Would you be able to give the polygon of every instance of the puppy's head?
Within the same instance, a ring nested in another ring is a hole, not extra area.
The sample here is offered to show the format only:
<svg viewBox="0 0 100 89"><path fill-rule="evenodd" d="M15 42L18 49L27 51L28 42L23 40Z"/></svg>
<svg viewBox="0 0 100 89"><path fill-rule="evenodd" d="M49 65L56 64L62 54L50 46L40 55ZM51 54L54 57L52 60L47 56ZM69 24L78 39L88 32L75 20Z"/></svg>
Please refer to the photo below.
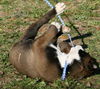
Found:
<svg viewBox="0 0 100 89"><path fill-rule="evenodd" d="M99 66L96 60L95 58L94 60L94 58L90 56L90 54L82 50L79 50L80 61L74 60L74 63L73 61L72 65L69 66L69 73L70 71L69 76L70 76L77 79L81 79L91 76L91 75L95 73L94 72L98 67L99 69Z"/></svg>
<svg viewBox="0 0 100 89"><path fill-rule="evenodd" d="M81 58L81 60L84 65L88 70L93 71L99 67L99 66L95 58L91 57L90 54L82 50L81 51L80 49L79 54Z"/></svg>

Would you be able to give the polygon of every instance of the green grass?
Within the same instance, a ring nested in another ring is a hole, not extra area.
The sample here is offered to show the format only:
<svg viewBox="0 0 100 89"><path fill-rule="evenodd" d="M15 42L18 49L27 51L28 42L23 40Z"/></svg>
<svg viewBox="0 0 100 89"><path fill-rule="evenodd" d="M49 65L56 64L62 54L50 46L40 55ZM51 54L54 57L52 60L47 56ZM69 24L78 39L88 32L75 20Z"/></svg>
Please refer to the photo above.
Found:
<svg viewBox="0 0 100 89"><path fill-rule="evenodd" d="M16 69L11 65L10 64L8 59L9 57L9 51L11 47L15 42L19 40L19 38L23 35L24 31L29 25L35 21L50 9L42 0L0 0L0 89L68 89L99 89L100 87L100 74L92 76L79 82L73 79L68 78L64 81L59 80L53 81L55 82L51 84L47 84L47 83L43 81L39 81L39 79L32 79L28 78L24 75L22 75L16 71ZM77 33L71 25L66 17L67 15L70 19L72 24L75 26L79 27L79 30L81 34L85 34L89 32L92 33L92 36L85 38L84 40L88 47L86 50L88 52L95 58L96 58L99 63L100 63L100 19L100 1L98 0L57 0L60 1L64 1L69 9L65 11L66 12L62 15L67 25L71 27L72 29L71 33L73 37L78 35ZM89 81L91 84L91 86L86 85ZM53 0L52 1L52 3L54 3ZM80 1L82 2L77 2Z"/></svg>

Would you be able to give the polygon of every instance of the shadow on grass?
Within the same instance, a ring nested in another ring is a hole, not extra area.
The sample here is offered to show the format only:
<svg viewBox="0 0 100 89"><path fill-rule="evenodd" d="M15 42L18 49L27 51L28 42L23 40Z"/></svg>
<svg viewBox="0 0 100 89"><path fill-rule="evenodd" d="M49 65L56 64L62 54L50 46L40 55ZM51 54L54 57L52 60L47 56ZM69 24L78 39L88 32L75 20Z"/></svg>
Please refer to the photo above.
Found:
<svg viewBox="0 0 100 89"><path fill-rule="evenodd" d="M88 47L86 43L85 45L84 38L92 36L92 33L81 34L78 29L69 18L65 13L65 15L70 25L69 27L77 32L79 36L73 37L72 40L74 40L81 39L82 45L82 46L84 49ZM69 40L66 41L69 42Z"/></svg>
<svg viewBox="0 0 100 89"><path fill-rule="evenodd" d="M86 38L92 36L92 33L87 33L85 34L73 37L72 40L73 41L79 39L83 40L82 41L82 46L84 49L88 47L86 43L85 45L84 38ZM67 41L66 39L66 42L70 42L69 38Z"/></svg>

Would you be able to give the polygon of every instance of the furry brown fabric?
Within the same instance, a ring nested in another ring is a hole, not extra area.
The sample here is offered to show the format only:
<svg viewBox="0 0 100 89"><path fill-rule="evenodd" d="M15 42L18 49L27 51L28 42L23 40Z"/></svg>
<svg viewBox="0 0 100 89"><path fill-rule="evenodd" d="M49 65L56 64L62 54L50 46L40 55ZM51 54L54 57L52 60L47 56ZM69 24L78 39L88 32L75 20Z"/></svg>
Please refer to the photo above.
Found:
<svg viewBox="0 0 100 89"><path fill-rule="evenodd" d="M27 30L27 31L22 39L14 45L10 51L10 53L9 58L12 65L14 65L15 68L20 72L29 76L33 78L38 77L39 77L47 81L52 81L60 77L61 69L55 53L55 52L56 51L48 46L53 41L56 36L58 32L57 28L53 25L45 25L43 29L47 31L39 37L37 38L35 38L37 34L39 29L52 18L56 15L56 13L55 9L53 9L50 11L41 18L35 23L30 26Z"/></svg>
<svg viewBox="0 0 100 89"><path fill-rule="evenodd" d="M35 23L30 26L27 30L23 38L18 42L14 44L14 45L10 51L9 58L11 64L20 72L24 74L33 78L38 77L39 77L47 81L51 81L56 80L56 79L61 77L62 71L57 57L56 50L49 46L50 43L58 44L56 43L58 36L62 34L62 33L57 31L59 30L53 25L45 25L43 28L42 26L45 24L56 15L56 11L57 10L53 9L50 11L41 18ZM79 53L81 57L81 62L78 62L76 61L71 65L69 67L70 76L77 78L82 78L91 74L93 70L93 66L95 62L95 60L87 53L83 51L80 51ZM61 51L67 53L69 52L71 47L68 43L62 42L60 44ZM40 28L47 31L42 34L42 35L36 38L36 36Z"/></svg>

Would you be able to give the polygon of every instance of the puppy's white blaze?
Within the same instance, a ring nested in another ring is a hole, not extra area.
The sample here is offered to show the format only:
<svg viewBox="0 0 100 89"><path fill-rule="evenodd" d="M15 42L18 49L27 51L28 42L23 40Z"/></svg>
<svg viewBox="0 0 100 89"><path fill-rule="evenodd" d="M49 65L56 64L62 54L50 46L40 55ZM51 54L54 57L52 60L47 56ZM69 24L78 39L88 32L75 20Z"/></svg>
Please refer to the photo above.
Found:
<svg viewBox="0 0 100 89"><path fill-rule="evenodd" d="M59 61L62 68L64 68L66 59L68 56L67 54L57 51L57 56Z"/></svg>
<svg viewBox="0 0 100 89"><path fill-rule="evenodd" d="M55 49L56 49L57 57L59 61L62 68L64 67L65 63L65 59L67 58L67 54L61 52L60 49L52 44L50 44L50 48L51 47Z"/></svg>
<svg viewBox="0 0 100 89"><path fill-rule="evenodd" d="M83 48L79 45L76 46L71 48L70 52L67 54L64 53L60 51L59 46L57 47L52 44L50 44L51 47L57 50L57 56L59 61L62 68L65 66L65 60L69 66L71 64L75 61L74 60L80 61L80 58L79 53L78 55L79 50L83 50Z"/></svg>

